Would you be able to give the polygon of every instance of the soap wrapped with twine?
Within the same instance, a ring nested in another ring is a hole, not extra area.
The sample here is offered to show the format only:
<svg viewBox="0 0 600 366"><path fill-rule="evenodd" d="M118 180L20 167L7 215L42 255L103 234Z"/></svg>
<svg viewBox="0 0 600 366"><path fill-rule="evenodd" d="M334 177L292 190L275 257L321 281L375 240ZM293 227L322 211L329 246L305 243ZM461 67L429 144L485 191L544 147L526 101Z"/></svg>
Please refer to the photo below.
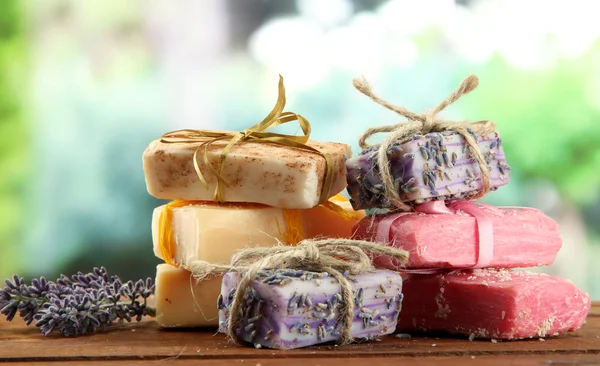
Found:
<svg viewBox="0 0 600 366"><path fill-rule="evenodd" d="M460 122L441 119L437 115L447 107L457 101L463 96L474 90L478 85L478 77L471 75L464 79L458 88L429 112L421 114L393 104L380 98L374 94L371 87L364 77L353 79L353 85L357 90L382 106L397 113L406 118L406 120L397 124L376 127L367 129L360 137L359 142L360 147L364 149L377 149L376 161L382 184L381 188L390 205L399 211L411 211L415 202L407 202L400 197L400 190L408 191L412 187L401 186L392 174L389 153L392 148L412 140L414 136L425 135L432 133L452 132L458 134L463 138L471 157L479 167L481 176L474 179L481 179L482 189L468 197L468 199L477 199L482 197L491 190L490 173L486 160L479 147L476 135L485 135L495 132L496 126L492 121ZM377 145L372 145L367 142L369 138L378 133L389 133L382 143ZM423 178L426 187L430 180L436 180L435 175ZM450 166L447 156L444 156L445 163ZM500 169L506 168L501 164ZM434 186L431 191L436 191Z"/></svg>
<svg viewBox="0 0 600 366"><path fill-rule="evenodd" d="M332 183L332 161L330 156L306 144L310 138L311 128L310 122L300 115L292 112L284 112L286 101L283 78L280 74L279 78L277 102L271 112L260 122L240 132L217 131L185 129L168 132L161 137L160 143L168 143L199 144L193 155L193 163L197 176L207 190L209 185L200 167L198 160L201 154L203 165L215 177L217 181L213 200L219 202L225 202L223 187L229 187L229 184L223 176L222 172L227 156L236 144L245 143L274 144L296 148L316 153L322 156L326 163L326 169L323 187L320 196L320 203L326 202ZM298 136L271 132L267 130L297 120L303 134ZM227 145L223 148L220 154L217 168L213 167L209 159L208 149L214 143L219 141L228 141Z"/></svg>
<svg viewBox="0 0 600 366"><path fill-rule="evenodd" d="M408 252L381 244L367 241L343 239L334 239L312 240L302 240L296 247L282 245L274 247L245 249L235 255L229 265L214 264L203 261L194 261L189 268L196 280L200 281L210 275L229 272L236 272L242 274L242 278L238 286L231 305L228 322L227 335L238 344L243 343L236 333L236 327L240 322L240 312L245 294L260 271L270 269L297 269L316 272L327 272L340 283L343 305L340 309L343 327L338 344L346 344L352 342L351 331L354 313L354 300L352 287L344 272L354 275L373 270L371 255L384 255L392 257L400 263L406 263L408 259Z"/></svg>

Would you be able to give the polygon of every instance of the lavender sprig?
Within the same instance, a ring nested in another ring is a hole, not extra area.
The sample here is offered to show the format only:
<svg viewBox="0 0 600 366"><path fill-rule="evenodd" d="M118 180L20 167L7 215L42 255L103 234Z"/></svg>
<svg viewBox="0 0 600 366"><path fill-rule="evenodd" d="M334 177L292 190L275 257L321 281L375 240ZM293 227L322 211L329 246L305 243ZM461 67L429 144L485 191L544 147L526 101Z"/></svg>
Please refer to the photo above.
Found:
<svg viewBox="0 0 600 366"><path fill-rule="evenodd" d="M12 282L9 278L5 281L6 287L0 291L0 313L4 314L9 322L12 320L18 312L28 326L34 320L34 316L40 308L43 302L47 301L47 295L51 287L49 282L43 277L33 280L30 286L26 285L24 279L17 275L13 275Z"/></svg>
<svg viewBox="0 0 600 366"><path fill-rule="evenodd" d="M139 322L143 316L155 316L155 309L147 305L147 300L154 292L153 279L123 282L116 276L109 277L105 268L93 268L93 272L86 274L80 272L70 277L62 275L56 282L48 281L43 277L32 280L31 285L26 285L24 279L16 275L6 281L6 287L0 290L0 313L5 315L8 321L12 321L18 312L28 326L35 320L35 326L39 327L44 337L56 331L65 336L74 336L95 333L100 327L104 330L116 323L121 324L135 320Z"/></svg>

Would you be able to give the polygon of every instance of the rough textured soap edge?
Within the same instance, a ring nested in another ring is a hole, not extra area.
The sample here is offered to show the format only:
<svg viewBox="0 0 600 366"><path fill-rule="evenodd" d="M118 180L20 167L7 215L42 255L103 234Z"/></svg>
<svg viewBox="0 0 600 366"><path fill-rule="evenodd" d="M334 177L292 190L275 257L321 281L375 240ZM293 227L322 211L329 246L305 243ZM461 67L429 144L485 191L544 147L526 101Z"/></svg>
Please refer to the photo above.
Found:
<svg viewBox="0 0 600 366"><path fill-rule="evenodd" d="M399 331L423 333L446 333L465 336L472 340L478 338L487 339L510 340L562 335L578 330L583 324L591 307L590 296L578 288L569 280L541 273L500 269L471 270L453 271L437 275L406 275L404 285L407 298L413 298L412 302L406 302L398 324ZM533 309L526 305L528 301L537 301L540 305L538 316L531 316ZM452 318L473 319L472 325L460 324ZM489 314L493 309L497 314L488 318L476 318L482 314ZM493 291L486 301L479 295L487 291ZM498 317L503 323L504 328L494 328L493 324L498 324ZM552 301L542 302L540 296L549 295ZM561 305L565 310L556 314ZM427 318L422 318L423 312L427 312ZM458 303L467 302L467 306ZM525 286L534 283L531 287Z"/></svg>

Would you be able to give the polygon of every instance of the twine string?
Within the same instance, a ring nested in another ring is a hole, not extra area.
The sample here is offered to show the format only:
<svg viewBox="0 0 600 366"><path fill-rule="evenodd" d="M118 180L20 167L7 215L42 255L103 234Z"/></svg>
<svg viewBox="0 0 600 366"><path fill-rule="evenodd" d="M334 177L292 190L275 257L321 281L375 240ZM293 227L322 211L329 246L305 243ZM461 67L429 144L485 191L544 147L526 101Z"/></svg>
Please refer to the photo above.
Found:
<svg viewBox="0 0 600 366"><path fill-rule="evenodd" d="M470 199L477 199L482 197L490 191L490 174L483 155L473 134L487 134L493 132L497 126L491 121L479 121L474 123L449 121L438 118L437 115L450 105L456 102L463 96L474 90L478 85L479 79L474 75L469 75L450 95L431 110L424 114L412 112L404 107L393 104L380 98L373 92L372 88L364 77L353 79L353 85L357 90L375 102L390 110L396 112L407 119L397 124L369 128L359 137L359 146L364 149L376 146L378 147L377 160L381 180L384 184L386 195L392 206L402 211L412 211L412 205L405 203L400 199L398 184L392 175L389 158L387 153L392 145L401 144L407 141L417 134L425 135L432 132L454 131L463 137L471 156L476 162L480 169L483 188ZM389 133L382 143L378 145L370 145L367 141L370 137L380 133Z"/></svg>
<svg viewBox="0 0 600 366"><path fill-rule="evenodd" d="M209 185L198 162L201 157L203 168L208 170L216 179L216 185L213 200L222 203L226 201L224 195L224 188L229 186L228 181L222 176L226 158L236 144L243 142L274 144L296 148L319 154L325 159L326 166L322 189L320 195L320 203L327 201L331 189L333 173L332 160L330 156L307 144L311 133L311 125L305 118L298 114L290 112L284 112L286 101L283 79L280 75L278 89L278 99L272 110L262 121L240 132L183 129L169 132L163 135L160 140L161 143L177 143L197 145L193 155L193 165L199 179L206 189ZM303 134L298 136L271 132L266 130L297 120ZM220 152L217 167L214 167L210 160L209 147L220 140L228 143Z"/></svg>
<svg viewBox="0 0 600 366"><path fill-rule="evenodd" d="M404 250L368 241L344 239L332 239L312 240L306 239L294 246L279 245L274 247L245 249L234 255L229 265L212 264L204 261L196 261L192 262L189 269L198 281L216 273L237 272L243 274L237 288L230 307L227 334L236 343L242 342L236 331L237 327L241 319L244 298L252 282L262 270L271 269L298 269L317 272L326 272L336 279L340 285L343 303L340 311L343 327L339 341L340 345L352 342L351 331L354 313L354 306L352 285L345 275L347 273L354 275L372 270L372 259L369 255L385 255L393 257L400 263L407 263L409 253Z"/></svg>

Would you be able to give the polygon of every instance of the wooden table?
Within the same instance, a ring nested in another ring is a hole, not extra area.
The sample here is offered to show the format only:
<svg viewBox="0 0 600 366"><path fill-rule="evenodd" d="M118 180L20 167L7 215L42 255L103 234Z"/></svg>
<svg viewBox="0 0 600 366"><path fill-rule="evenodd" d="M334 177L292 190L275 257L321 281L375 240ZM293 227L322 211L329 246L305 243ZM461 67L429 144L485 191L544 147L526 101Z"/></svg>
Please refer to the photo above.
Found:
<svg viewBox="0 0 600 366"><path fill-rule="evenodd" d="M485 364L498 365L600 365L600 303L595 303L583 328L574 334L555 338L493 343L489 341L473 341L444 337L414 337L410 339L399 339L393 336L384 337L380 342L372 342L342 347L331 345L286 351L240 347L228 342L222 334L215 334L204 331L160 331L152 320L117 327L110 332L76 338L65 338L58 336L42 337L36 327L26 327L19 320L12 323L0 321L0 362L17 362L21 365L75 365L79 364L92 365L112 364L117 365L160 364L167 362L178 365L195 365L199 364L268 366L273 365L299 366L320 365L357 365L364 364L376 366L394 365L401 366L424 365L459 365L464 366Z"/></svg>

